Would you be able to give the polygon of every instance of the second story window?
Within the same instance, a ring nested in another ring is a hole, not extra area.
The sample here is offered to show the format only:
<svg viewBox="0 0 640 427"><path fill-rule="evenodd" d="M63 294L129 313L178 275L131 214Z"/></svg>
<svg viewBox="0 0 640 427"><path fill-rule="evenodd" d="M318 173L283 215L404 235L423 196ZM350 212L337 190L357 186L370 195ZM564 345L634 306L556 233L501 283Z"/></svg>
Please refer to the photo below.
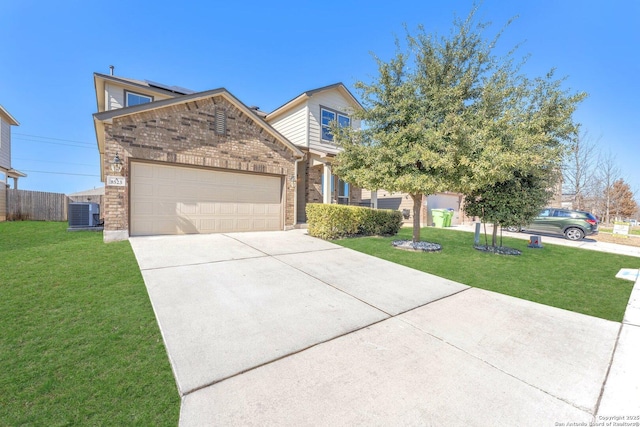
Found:
<svg viewBox="0 0 640 427"><path fill-rule="evenodd" d="M324 108L321 108L321 139L324 141L333 141L333 134L331 133L330 126L331 122L336 121L340 127L350 127L350 119L347 115L339 113L335 111Z"/></svg>
<svg viewBox="0 0 640 427"><path fill-rule="evenodd" d="M148 103L153 101L153 97L132 92L125 91L125 97L126 107L134 106L136 105Z"/></svg>

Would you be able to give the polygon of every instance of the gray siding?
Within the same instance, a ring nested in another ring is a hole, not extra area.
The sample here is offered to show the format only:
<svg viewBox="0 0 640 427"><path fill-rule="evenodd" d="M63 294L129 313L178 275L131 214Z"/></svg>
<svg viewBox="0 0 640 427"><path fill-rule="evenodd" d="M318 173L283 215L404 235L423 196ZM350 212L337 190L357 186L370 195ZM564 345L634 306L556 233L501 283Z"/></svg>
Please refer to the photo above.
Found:
<svg viewBox="0 0 640 427"><path fill-rule="evenodd" d="M392 193L385 190L378 190L377 199L377 205L378 209L385 209L398 210L406 214L408 210L408 216L403 216L403 223L411 223L413 219L413 199L406 193L399 193L401 192ZM371 190L362 189L362 193L361 195L363 203L371 203Z"/></svg>
<svg viewBox="0 0 640 427"><path fill-rule="evenodd" d="M0 117L0 166L7 169L11 168L11 125Z"/></svg>
<svg viewBox="0 0 640 427"><path fill-rule="evenodd" d="M346 98L344 98L338 90L333 90L329 91L314 94L308 103L309 119L309 144L310 148L314 148L322 150L331 149L336 149L335 143L321 140L320 124L321 122L320 114L321 106L350 115L353 113L353 108ZM360 129L360 121L352 119L351 126L356 129Z"/></svg>
<svg viewBox="0 0 640 427"><path fill-rule="evenodd" d="M307 128L307 108L306 104L302 104L294 110L287 114L269 123L273 126L273 127L295 145L304 147L308 147Z"/></svg>

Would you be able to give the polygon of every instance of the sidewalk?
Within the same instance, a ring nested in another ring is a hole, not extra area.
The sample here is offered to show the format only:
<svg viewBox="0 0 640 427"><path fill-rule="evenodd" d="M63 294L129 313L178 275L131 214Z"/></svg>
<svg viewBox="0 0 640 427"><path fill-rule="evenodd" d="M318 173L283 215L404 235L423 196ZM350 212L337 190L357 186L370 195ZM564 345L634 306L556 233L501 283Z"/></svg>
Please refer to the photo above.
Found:
<svg viewBox="0 0 640 427"><path fill-rule="evenodd" d="M636 281L630 297L620 329L609 371L602 390L595 421L601 421L607 418L597 418L619 415L629 415L636 416L640 415L640 350L640 274ZM620 244L601 242L589 238L579 241L571 241L559 236L543 234L542 239L543 244L552 244L630 256L640 257L640 247L628 246ZM515 233L503 231L503 236L524 239L529 239L532 234L541 235L534 232ZM475 232L475 224L451 226L452 230L471 232ZM489 235L493 230L492 225L487 225L486 231ZM481 226L481 235L485 228Z"/></svg>

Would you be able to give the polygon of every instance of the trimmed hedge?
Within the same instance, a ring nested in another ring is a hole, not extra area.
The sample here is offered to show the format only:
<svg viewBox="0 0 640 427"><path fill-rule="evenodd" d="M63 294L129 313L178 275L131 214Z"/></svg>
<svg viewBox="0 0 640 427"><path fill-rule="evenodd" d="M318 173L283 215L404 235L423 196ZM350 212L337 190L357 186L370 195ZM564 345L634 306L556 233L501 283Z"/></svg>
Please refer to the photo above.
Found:
<svg viewBox="0 0 640 427"><path fill-rule="evenodd" d="M398 233L402 224L402 212L391 210L380 210L361 207L343 205L310 203L306 207L308 227L308 233L312 236L321 238L326 240L356 236L385 235L394 235Z"/></svg>

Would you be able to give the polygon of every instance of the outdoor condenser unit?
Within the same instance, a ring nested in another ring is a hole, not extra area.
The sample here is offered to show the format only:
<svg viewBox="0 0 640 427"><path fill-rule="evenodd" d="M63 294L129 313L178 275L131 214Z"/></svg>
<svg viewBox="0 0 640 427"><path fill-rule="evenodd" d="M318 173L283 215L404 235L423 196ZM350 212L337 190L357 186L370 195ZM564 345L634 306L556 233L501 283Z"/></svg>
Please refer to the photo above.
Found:
<svg viewBox="0 0 640 427"><path fill-rule="evenodd" d="M68 216L69 227L95 227L99 221L99 204L95 203L81 202L76 203L69 203Z"/></svg>

